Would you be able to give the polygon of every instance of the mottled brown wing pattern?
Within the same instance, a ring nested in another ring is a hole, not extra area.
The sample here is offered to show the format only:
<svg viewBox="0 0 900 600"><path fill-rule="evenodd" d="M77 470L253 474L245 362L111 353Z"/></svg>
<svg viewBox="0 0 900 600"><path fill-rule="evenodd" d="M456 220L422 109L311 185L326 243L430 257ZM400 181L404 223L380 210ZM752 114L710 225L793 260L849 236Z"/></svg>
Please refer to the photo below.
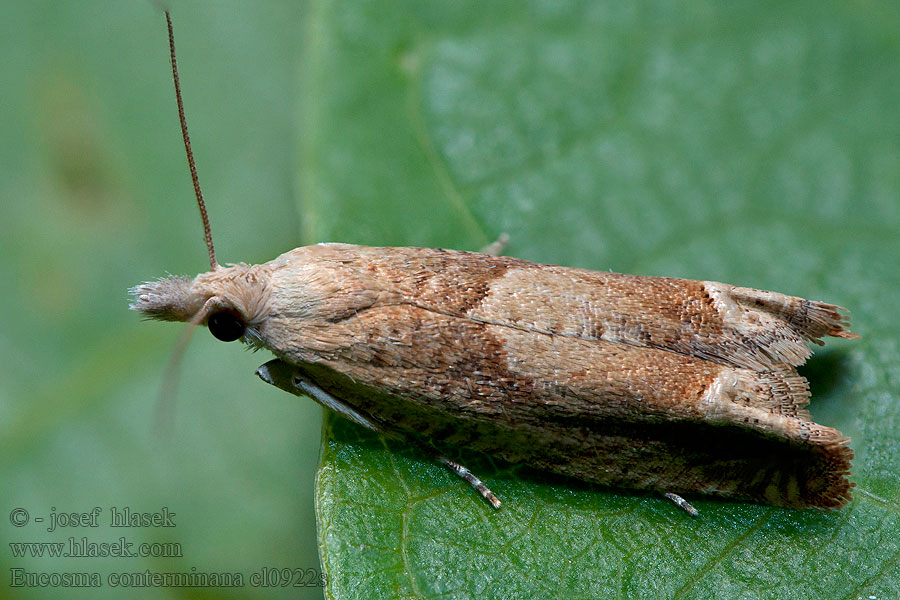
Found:
<svg viewBox="0 0 900 600"><path fill-rule="evenodd" d="M588 271L481 254L416 248L380 248L327 244L298 248L262 265L219 267L192 280L169 278L136 287L134 308L155 319L204 322L213 311L228 313L245 327L244 341L269 349L338 402L398 431L436 446L461 445L589 481L676 493L694 492L760 501L794 508L843 506L850 498L849 470L852 453L840 431L814 423L804 408L810 398L807 382L795 369L810 356L809 341L820 343L823 336L854 337L839 307L790 296L719 283Z"/></svg>
<svg viewBox="0 0 900 600"><path fill-rule="evenodd" d="M470 253L404 248L363 248L356 257L344 255L346 247L336 246L324 266L370 290L383 290L380 299L346 320L284 329L275 337L292 340L275 349L277 355L300 364L309 362L309 355L292 351L316 345L317 336L328 340L316 353L315 380L334 395L408 433L440 443L461 444L514 460L600 483L664 491L697 492L757 500L795 508L840 506L848 500L851 451L839 431L813 423L804 409L809 397L807 382L793 368L808 356L807 340L826 334L850 337L838 308L787 296L716 283L593 272Z"/></svg>

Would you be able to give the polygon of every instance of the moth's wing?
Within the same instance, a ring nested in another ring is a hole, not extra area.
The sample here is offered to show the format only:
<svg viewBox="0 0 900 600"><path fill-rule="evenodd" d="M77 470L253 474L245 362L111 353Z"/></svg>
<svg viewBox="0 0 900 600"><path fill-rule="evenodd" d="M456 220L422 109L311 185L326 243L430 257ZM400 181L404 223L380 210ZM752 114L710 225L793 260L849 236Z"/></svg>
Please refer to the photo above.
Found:
<svg viewBox="0 0 900 600"><path fill-rule="evenodd" d="M393 397L406 398L452 416L469 414L529 421L533 406L545 411L601 418L625 418L642 421L683 419L715 423L746 422L748 427L801 442L833 430L813 424L802 407L809 401L808 382L791 367L768 371L757 371L671 351L597 339L539 333L532 330L437 313L421 307L399 304L372 308L344 321L297 328L281 338L276 352L288 362L314 371L320 367L339 373L360 384ZM317 344L317 337L328 350L310 362L293 348Z"/></svg>
<svg viewBox="0 0 900 600"><path fill-rule="evenodd" d="M792 390L773 399L766 395L748 395L745 402L782 415L806 416L802 409L808 399L805 382L793 370L810 355L809 341L820 342L822 336L852 337L839 307L774 293L716 283L656 277L645 277L541 265L511 258L442 250L411 248L372 248L343 245L327 245L294 250L316 255L291 262L293 268L279 270L278 290L286 303L266 325L272 332L266 345L293 363L313 362L351 343L361 355L380 360L370 346L379 343L378 335L355 323L360 314L380 307L409 306L437 316L454 317L475 327L494 326L524 333L524 337L548 336L604 343L600 347L658 350L683 357L704 359L722 365L768 373ZM317 299L314 311L302 297ZM282 292L296 288L296 294Z"/></svg>
<svg viewBox="0 0 900 600"><path fill-rule="evenodd" d="M847 329L849 325L841 307L777 293L738 287L720 283L656 277L644 277L556 267L541 268L512 268L493 280L480 303L467 312L471 318L561 335L618 342L643 347L658 348L756 370L774 370L802 365L811 353L809 341L821 344L823 336L858 337Z"/></svg>
<svg viewBox="0 0 900 600"><path fill-rule="evenodd" d="M293 289L318 301L334 293L334 299L321 304L322 314L348 316L361 307L403 302L438 313L545 334L558 335L660 349L760 371L779 370L803 364L811 353L809 342L821 344L824 336L853 338L843 307L777 293L713 282L619 274L539 264L513 258L447 250L415 248L378 248L332 244L297 249L272 262L288 260L290 268L279 267L278 290Z"/></svg>
<svg viewBox="0 0 900 600"><path fill-rule="evenodd" d="M810 422L798 409L809 396L805 381L791 369L774 372L758 372L664 350L604 341L546 334L470 320L403 304L371 308L348 321L330 324L327 338L346 340L316 363L296 363L304 376L348 406L398 430L442 447L460 445L591 481L660 491L699 492L754 499L792 507L842 505L849 496L847 476L852 453L839 431ZM299 333L293 344L309 343L310 331Z"/></svg>
<svg viewBox="0 0 900 600"><path fill-rule="evenodd" d="M807 339L826 334L850 336L837 309L791 297L702 282L601 273L538 265L502 257L434 250L330 246L314 250L323 260L301 266L316 273L300 282L293 266L280 272L277 288L298 290L283 294L259 335L280 359L298 366L309 380L348 406L428 441L469 447L593 481L665 491L697 491L752 498L789 506L841 506L849 497L848 474L852 452L839 431L810 422L803 408L809 398L806 382L792 366L808 357ZM703 463L715 465L716 477L696 473ZM691 457L672 471L663 462ZM660 459L651 466L634 466L655 454Z"/></svg>
<svg viewBox="0 0 900 600"><path fill-rule="evenodd" d="M853 338L843 307L777 293L713 282L620 274L538 264L508 257L444 250L413 248L371 248L344 246L328 249L346 253L342 266L386 293L397 294L406 302L435 312L542 333L613 342L660 349L757 370L775 370L802 365L811 354L809 342L821 344L824 336Z"/></svg>

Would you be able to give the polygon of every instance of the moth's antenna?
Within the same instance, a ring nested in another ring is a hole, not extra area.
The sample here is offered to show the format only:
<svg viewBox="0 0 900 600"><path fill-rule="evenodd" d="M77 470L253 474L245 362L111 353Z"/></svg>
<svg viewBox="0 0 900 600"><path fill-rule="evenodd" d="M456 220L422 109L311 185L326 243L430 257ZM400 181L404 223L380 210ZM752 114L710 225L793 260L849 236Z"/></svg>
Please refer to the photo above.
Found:
<svg viewBox="0 0 900 600"><path fill-rule="evenodd" d="M180 377L182 359L193 333L201 321L196 317L190 321L187 328L179 339L170 357L165 370L165 376L158 392L155 415L155 429L158 434L169 435L173 428L174 420L176 391Z"/></svg>
<svg viewBox="0 0 900 600"><path fill-rule="evenodd" d="M180 82L178 74L172 21L169 11L165 10L167 25L172 69L179 119L186 153L195 194L203 223L205 239L209 255L210 265L214 271L219 266L216 260L210 224L202 192L200 186L187 127L181 92Z"/></svg>

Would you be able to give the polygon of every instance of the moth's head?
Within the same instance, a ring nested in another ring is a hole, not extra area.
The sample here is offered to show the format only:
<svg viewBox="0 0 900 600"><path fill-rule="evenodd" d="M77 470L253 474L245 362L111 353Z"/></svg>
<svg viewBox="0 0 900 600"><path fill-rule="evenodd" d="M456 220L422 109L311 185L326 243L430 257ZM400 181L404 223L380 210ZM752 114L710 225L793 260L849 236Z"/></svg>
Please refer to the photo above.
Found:
<svg viewBox="0 0 900 600"><path fill-rule="evenodd" d="M270 311L269 272L264 265L249 265L239 264L226 267L217 266L214 270L197 275L194 279L182 276L170 276L138 285L130 290L134 298L130 308L141 313L148 318L163 321L179 321L206 325L214 336L223 341L232 341L243 338L247 342L255 345L259 342L258 326L264 322Z"/></svg>

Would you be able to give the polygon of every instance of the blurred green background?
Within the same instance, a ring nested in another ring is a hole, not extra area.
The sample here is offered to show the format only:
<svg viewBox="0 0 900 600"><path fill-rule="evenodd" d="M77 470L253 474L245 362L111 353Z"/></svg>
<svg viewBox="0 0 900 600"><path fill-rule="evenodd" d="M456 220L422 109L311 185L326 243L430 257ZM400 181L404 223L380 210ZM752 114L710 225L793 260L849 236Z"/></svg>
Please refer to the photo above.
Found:
<svg viewBox="0 0 900 600"><path fill-rule="evenodd" d="M475 249L507 231L509 255L595 269L718 280L835 302L850 307L861 341L831 343L808 364L815 419L853 436L857 489L854 504L837 514L803 513L746 504L698 501L704 517L691 521L660 498L526 476L501 466L489 474L505 508L493 514L469 489L426 459L329 419L318 485L321 409L263 384L252 373L269 355L248 353L198 331L184 357L172 431L159 435L153 428L158 392L181 326L142 322L127 309L127 287L168 273L194 274L208 265L177 125L162 14L150 2L9 3L2 46L0 209L0 306L0 420L1 598L122 597L121 591L9 588L10 570L119 572L238 571L247 575L263 567L319 569L318 543L333 597L471 597L886 598L900 595L900 489L898 293L900 274L900 11L895 1L760 3L679 2L308 3L172 2L189 125L221 262L262 262L305 242L330 241ZM13 528L6 515L18 506L37 516L91 509L116 507L176 513L176 529L47 531L39 524ZM71 535L99 541L180 542L182 559L15 559L8 542L64 541ZM251 588L130 589L127 598L321 598L322 588ZM317 542L314 502L322 525Z"/></svg>
<svg viewBox="0 0 900 600"><path fill-rule="evenodd" d="M151 2L18 2L5 5L8 27L3 39L2 181L2 301L0 415L2 530L0 597L26 598L63 597L322 597L322 588L89 590L9 588L10 567L34 571L128 571L252 571L264 567L318 569L313 504L314 471L319 452L321 409L264 385L252 373L267 357L217 342L205 331L193 338L182 365L172 429L159 435L154 423L165 366L183 326L145 323L127 308L129 286L169 273L192 274L209 269L175 113L164 16ZM301 222L296 205L298 63L304 41L304 9L293 3L172 3L188 113L202 183L210 205L220 260L261 262L301 243ZM110 543L125 535L129 541L180 542L185 556L178 559L14 559L5 542L66 540L69 535ZM36 516L65 511L86 511L101 506L105 524L111 506L158 512L164 505L177 514L175 529L47 531L36 525L13 529L6 515L17 506Z"/></svg>

